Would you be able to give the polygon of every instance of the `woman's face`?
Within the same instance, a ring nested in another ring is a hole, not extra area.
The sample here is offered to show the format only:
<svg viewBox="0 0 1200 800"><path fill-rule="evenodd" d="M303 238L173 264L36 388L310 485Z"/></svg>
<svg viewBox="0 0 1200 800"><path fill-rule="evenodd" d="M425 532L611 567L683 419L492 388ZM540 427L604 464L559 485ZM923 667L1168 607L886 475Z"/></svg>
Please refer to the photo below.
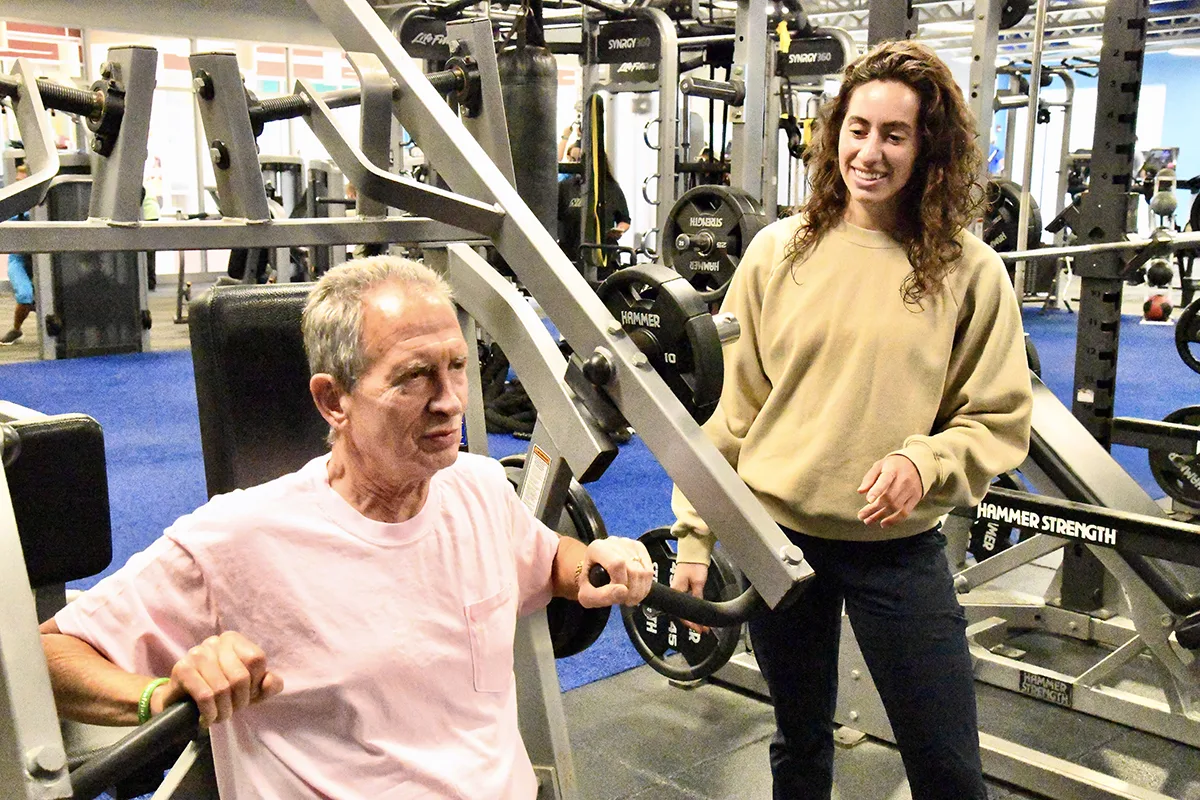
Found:
<svg viewBox="0 0 1200 800"><path fill-rule="evenodd" d="M859 227L876 230L893 229L898 214L900 193L910 179L920 148L918 125L920 106L919 96L910 86L894 81L871 81L856 88L851 93L846 115L840 129L838 154L840 174L847 188L848 200L845 220Z"/></svg>

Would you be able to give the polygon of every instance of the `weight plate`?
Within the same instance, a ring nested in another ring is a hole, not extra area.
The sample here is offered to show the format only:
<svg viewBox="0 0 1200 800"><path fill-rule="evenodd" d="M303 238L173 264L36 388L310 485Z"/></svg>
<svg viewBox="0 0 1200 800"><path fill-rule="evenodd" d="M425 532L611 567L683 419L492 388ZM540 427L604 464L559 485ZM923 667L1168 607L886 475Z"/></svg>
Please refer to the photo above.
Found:
<svg viewBox="0 0 1200 800"><path fill-rule="evenodd" d="M1186 307L1178 319L1175 330L1175 338L1177 350L1184 363L1194 371L1200 373L1200 312L1200 298L1196 298Z"/></svg>
<svg viewBox="0 0 1200 800"><path fill-rule="evenodd" d="M719 398L723 380L723 364L719 335L705 302L684 278L668 269L653 265L638 265L614 272L597 290L598 296L647 358L655 370L696 421L702 423L711 415Z"/></svg>
<svg viewBox="0 0 1200 800"><path fill-rule="evenodd" d="M1151 473L1159 485L1169 497L1190 508L1200 508L1200 458L1194 453L1170 453L1160 450L1149 450L1148 456ZM1200 406L1188 406L1170 413L1164 418L1163 422L1200 426Z"/></svg>
<svg viewBox="0 0 1200 800"><path fill-rule="evenodd" d="M1013 525L984 519L978 519L972 510L972 522L969 529L969 538L968 549L978 563L1007 549L1012 546ZM1008 472L997 477L991 485L1003 488L1020 490L1025 488L1015 472ZM1027 538L1028 534L1023 531L1019 539Z"/></svg>
<svg viewBox="0 0 1200 800"><path fill-rule="evenodd" d="M563 658L578 654L592 645L605 629L611 611L611 607L588 609L566 598L552 598L547 608L547 619L555 658ZM564 507L555 530L562 535L571 537L586 544L598 539L608 538L606 528L602 518L589 493L573 478L570 483ZM500 459L511 485L518 488L525 461L525 454L517 454Z"/></svg>
<svg viewBox="0 0 1200 800"><path fill-rule="evenodd" d="M1005 0L1001 8L999 24L999 29L1006 30L1016 26L1028 13L1031 5L1030 0Z"/></svg>
<svg viewBox="0 0 1200 800"><path fill-rule="evenodd" d="M983 239L994 250L999 253L1015 251L1017 249L1019 225L1021 190L1020 185L1002 178L993 178L988 183ZM1031 195L1030 214L1027 227L1027 249L1037 248L1040 243L1042 224L1040 209Z"/></svg>
<svg viewBox="0 0 1200 800"><path fill-rule="evenodd" d="M685 192L672 208L665 226L662 252L665 265L681 275L699 292L707 303L721 302L749 241L768 223L759 203L746 192L718 185L702 185Z"/></svg>
<svg viewBox="0 0 1200 800"><path fill-rule="evenodd" d="M694 681L708 677L727 663L737 648L741 626L711 628L703 634L685 626L678 618L643 605L621 608L623 623L636 650L654 670L673 680ZM651 557L655 580L666 585L670 584L676 561L676 541L668 526L649 531L640 537ZM737 572L721 550L717 549L713 553L704 592L705 599L716 602L733 599L741 593L741 587Z"/></svg>

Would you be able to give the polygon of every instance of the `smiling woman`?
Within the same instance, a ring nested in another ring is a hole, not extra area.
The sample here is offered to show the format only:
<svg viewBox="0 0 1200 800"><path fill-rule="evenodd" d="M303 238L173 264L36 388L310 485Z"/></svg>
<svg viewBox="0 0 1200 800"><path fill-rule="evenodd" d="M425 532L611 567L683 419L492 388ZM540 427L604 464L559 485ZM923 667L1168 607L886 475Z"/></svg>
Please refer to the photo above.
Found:
<svg viewBox="0 0 1200 800"><path fill-rule="evenodd" d="M724 348L725 380L718 408L703 429L813 566L816 574L796 604L748 623L756 657L774 702L778 732L770 748L775 797L828 799L832 786L833 727L843 606L895 732L914 798L967 800L986 797L980 763L971 660L938 520L954 505L976 505L994 476L1021 463L1028 447L1031 395L1018 305L1000 258L964 227L982 195L973 122L950 71L931 50L910 41L880 45L847 67L840 93L824 109L806 160L814 191L800 214L765 227L747 247L722 306L741 322L742 337ZM678 490L673 497L679 553L672 587L700 594L706 582L713 534Z"/></svg>

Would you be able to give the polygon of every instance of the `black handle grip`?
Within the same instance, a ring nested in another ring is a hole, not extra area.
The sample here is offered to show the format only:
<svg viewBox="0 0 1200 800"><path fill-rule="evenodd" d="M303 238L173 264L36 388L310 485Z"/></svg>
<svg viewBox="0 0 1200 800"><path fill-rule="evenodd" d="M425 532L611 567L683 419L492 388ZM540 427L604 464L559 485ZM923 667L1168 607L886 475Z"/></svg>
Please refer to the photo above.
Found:
<svg viewBox="0 0 1200 800"><path fill-rule="evenodd" d="M73 800L92 800L105 792L121 780L157 756L174 747L181 746L197 736L200 715L195 703L188 698L171 706L145 724L137 728L118 742L89 759L81 766L70 773Z"/></svg>
<svg viewBox="0 0 1200 800"><path fill-rule="evenodd" d="M713 627L723 627L740 624L768 610L768 606L752 586L733 600L715 602L702 599L689 594L672 590L665 584L654 582L643 604L682 619ZM593 564L589 571L589 581L593 587L601 587L610 583L610 576L601 564Z"/></svg>

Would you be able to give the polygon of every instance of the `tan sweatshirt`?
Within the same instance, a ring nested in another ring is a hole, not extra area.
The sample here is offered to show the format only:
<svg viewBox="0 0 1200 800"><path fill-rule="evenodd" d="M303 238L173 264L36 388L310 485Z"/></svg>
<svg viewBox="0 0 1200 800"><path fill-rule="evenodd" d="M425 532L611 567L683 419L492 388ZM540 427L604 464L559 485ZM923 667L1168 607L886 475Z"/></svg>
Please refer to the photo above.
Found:
<svg viewBox="0 0 1200 800"><path fill-rule="evenodd" d="M748 245L722 307L741 322L741 338L724 347L724 384L719 406L702 428L779 524L817 537L846 540L876 540L908 536L930 529L951 507L977 504L993 477L1020 464L1028 450L1032 401L1019 306L1000 258L976 236L963 232L963 256L938 294L924 297L919 308L904 302L900 285L912 270L902 247L885 232L865 230L846 223L831 231L795 269L783 255L802 219L796 215L768 226ZM891 453L904 454L918 467L925 494L907 521L886 529L865 525L856 516L867 500L856 491L871 464ZM677 488L672 499L680 561L707 563L714 536Z"/></svg>

